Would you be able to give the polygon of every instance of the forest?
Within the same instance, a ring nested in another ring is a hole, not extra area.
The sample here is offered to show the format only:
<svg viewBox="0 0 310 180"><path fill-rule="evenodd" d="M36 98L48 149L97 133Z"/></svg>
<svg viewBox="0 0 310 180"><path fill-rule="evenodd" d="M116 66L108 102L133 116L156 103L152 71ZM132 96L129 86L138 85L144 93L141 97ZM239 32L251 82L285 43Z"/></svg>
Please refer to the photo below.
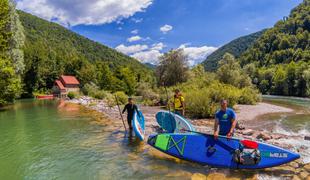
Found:
<svg viewBox="0 0 310 180"><path fill-rule="evenodd" d="M292 10L289 16L284 18L276 23L274 27L267 30L253 45L253 46L240 56L239 61L242 66L250 76L253 82L263 94L309 97L310 95L310 14L310 0L305 0L300 5Z"/></svg>

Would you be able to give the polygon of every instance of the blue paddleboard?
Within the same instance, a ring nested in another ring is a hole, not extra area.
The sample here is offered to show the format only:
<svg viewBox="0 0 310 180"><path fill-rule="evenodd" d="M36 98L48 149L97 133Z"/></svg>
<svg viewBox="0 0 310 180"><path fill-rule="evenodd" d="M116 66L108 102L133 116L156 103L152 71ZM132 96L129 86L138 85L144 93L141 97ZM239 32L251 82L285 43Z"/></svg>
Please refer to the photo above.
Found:
<svg viewBox="0 0 310 180"><path fill-rule="evenodd" d="M194 127L192 125L188 120L181 116L172 112L161 110L163 111L159 111L156 115L156 119L161 128L162 128L168 132L171 133L178 133L191 131L195 131Z"/></svg>
<svg viewBox="0 0 310 180"><path fill-rule="evenodd" d="M134 113L134 117L132 123L134 131L136 135L139 139L143 141L144 140L145 128L145 122L144 117L141 111L139 109L137 114L136 110Z"/></svg>
<svg viewBox="0 0 310 180"><path fill-rule="evenodd" d="M167 154L175 157L204 165L207 165L217 167L237 169L257 169L278 166L300 158L300 155L290 151L271 145L266 144L264 143L247 140L242 140L235 138L228 140L226 137L220 136L215 140L213 135L209 135L200 133L178 134L165 133L163 134L153 135L149 136L148 144L157 149Z"/></svg>

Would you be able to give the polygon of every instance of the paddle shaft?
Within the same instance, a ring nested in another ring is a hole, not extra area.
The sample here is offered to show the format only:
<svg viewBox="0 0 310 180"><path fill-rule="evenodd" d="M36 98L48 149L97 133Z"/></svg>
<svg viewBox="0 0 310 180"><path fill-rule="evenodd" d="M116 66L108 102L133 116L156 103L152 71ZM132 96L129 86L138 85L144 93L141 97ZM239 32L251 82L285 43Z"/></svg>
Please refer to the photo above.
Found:
<svg viewBox="0 0 310 180"><path fill-rule="evenodd" d="M190 132L199 134L207 136L213 136L215 135L203 133L202 132L194 131L183 129L181 129L187 132ZM227 136L223 136L219 135L218 137L225 137Z"/></svg>
<svg viewBox="0 0 310 180"><path fill-rule="evenodd" d="M125 131L127 131L124 120L122 114L118 101L116 94L115 97L118 108L121 118Z"/></svg>

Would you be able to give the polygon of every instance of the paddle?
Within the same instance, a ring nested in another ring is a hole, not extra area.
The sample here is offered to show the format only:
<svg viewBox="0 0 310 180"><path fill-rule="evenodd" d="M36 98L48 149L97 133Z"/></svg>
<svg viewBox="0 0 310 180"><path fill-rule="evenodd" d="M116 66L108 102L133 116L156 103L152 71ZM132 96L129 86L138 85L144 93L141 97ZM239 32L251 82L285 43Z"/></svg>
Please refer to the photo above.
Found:
<svg viewBox="0 0 310 180"><path fill-rule="evenodd" d="M127 131L124 121L121 111L118 101L116 94L115 96L114 94L118 108L121 118L125 131L126 133Z"/></svg>
<svg viewBox="0 0 310 180"><path fill-rule="evenodd" d="M215 141L216 143L225 149L231 152L234 152L236 149L227 145L220 141ZM206 136L213 136L212 134L208 134L196 131L187 130L185 129L181 129L187 132L190 132L200 134ZM225 136L220 136L220 135L217 137L221 137L225 138ZM229 140L228 138L227 140Z"/></svg>

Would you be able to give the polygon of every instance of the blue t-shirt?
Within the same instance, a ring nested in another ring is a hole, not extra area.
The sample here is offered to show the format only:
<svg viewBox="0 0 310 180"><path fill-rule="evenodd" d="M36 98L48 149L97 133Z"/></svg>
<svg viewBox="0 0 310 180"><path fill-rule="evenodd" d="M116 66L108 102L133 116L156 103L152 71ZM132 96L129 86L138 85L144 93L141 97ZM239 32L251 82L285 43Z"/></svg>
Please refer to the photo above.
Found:
<svg viewBox="0 0 310 180"><path fill-rule="evenodd" d="M224 135L226 136L229 132L231 128L232 124L232 120L235 119L236 119L236 115L234 111L230 108L227 108L226 111L224 111L220 110L216 112L215 117L218 120L219 124L219 133L220 135Z"/></svg>

